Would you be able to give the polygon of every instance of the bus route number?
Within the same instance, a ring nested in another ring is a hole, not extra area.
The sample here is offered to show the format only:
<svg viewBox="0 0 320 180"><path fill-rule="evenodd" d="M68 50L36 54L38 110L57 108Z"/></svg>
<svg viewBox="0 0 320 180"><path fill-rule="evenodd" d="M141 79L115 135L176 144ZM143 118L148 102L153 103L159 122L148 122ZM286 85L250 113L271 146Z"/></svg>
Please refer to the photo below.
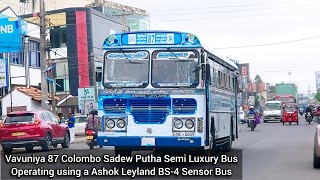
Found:
<svg viewBox="0 0 320 180"><path fill-rule="evenodd" d="M147 34L147 43L150 44L155 44L155 34Z"/></svg>

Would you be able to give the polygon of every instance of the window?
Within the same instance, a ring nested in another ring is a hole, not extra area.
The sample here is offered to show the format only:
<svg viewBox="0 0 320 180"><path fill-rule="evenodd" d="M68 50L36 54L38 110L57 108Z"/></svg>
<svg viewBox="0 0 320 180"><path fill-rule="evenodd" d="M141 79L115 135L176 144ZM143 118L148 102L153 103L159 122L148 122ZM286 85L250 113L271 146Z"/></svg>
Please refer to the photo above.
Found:
<svg viewBox="0 0 320 180"><path fill-rule="evenodd" d="M228 76L228 87L230 90L232 86L231 85L230 76Z"/></svg>
<svg viewBox="0 0 320 180"><path fill-rule="evenodd" d="M9 59L10 63L15 64L23 65L24 63L23 59L23 55L22 51L18 52L13 52L9 53Z"/></svg>
<svg viewBox="0 0 320 180"><path fill-rule="evenodd" d="M0 53L0 59L3 59L4 57L4 53Z"/></svg>
<svg viewBox="0 0 320 180"><path fill-rule="evenodd" d="M46 112L44 112L43 115L44 120L47 121L52 121L48 113Z"/></svg>
<svg viewBox="0 0 320 180"><path fill-rule="evenodd" d="M210 68L210 84L213 84L214 82L214 69L212 68Z"/></svg>
<svg viewBox="0 0 320 180"><path fill-rule="evenodd" d="M64 86L65 84L64 79L56 79L56 85L55 89L57 92L61 92L65 91L65 87Z"/></svg>
<svg viewBox="0 0 320 180"><path fill-rule="evenodd" d="M221 73L222 72L218 71L218 83L221 87L222 84L222 80Z"/></svg>
<svg viewBox="0 0 320 180"><path fill-rule="evenodd" d="M51 48L59 48L65 46L67 42L66 33L66 27L54 27L54 28L50 30L50 38Z"/></svg>
<svg viewBox="0 0 320 180"><path fill-rule="evenodd" d="M53 122L58 123L59 122L57 118L53 113L49 112L48 113L50 117Z"/></svg>
<svg viewBox="0 0 320 180"><path fill-rule="evenodd" d="M38 42L33 41L29 41L29 62L31 67L40 67L40 43Z"/></svg>

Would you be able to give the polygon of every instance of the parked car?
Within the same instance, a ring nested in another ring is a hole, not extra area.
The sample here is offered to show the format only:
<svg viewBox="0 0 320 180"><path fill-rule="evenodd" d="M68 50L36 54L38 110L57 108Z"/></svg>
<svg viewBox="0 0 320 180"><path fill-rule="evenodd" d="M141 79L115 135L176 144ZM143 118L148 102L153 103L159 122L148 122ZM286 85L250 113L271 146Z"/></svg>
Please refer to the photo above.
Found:
<svg viewBox="0 0 320 180"><path fill-rule="evenodd" d="M32 152L33 148L36 146L41 146L43 150L50 150L54 147L57 147L58 144L61 144L63 148L69 148L70 142L70 135L69 130L67 125L63 123L59 123L57 118L54 114L49 111L20 111L18 112L13 112L7 115L5 119L0 124L0 142L2 146L3 152L6 154L11 154L14 148L20 148L24 147L28 152Z"/></svg>
<svg viewBox="0 0 320 180"><path fill-rule="evenodd" d="M314 121L318 122L319 124L316 128L316 130L314 140L314 147L313 164L314 168L320 168L320 119L319 117L315 117Z"/></svg>
<svg viewBox="0 0 320 180"><path fill-rule="evenodd" d="M85 130L87 122L87 117L85 116L75 116L75 135L79 136L81 135L85 135Z"/></svg>

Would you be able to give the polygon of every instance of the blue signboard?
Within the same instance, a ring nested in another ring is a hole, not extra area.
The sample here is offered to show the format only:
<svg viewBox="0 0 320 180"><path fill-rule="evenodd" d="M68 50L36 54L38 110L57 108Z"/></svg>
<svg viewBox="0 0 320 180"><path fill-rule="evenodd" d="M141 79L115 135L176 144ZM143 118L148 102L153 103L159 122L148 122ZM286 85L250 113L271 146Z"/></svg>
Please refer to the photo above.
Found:
<svg viewBox="0 0 320 180"><path fill-rule="evenodd" d="M21 23L21 19L17 17L13 17L15 18L4 18L0 19L0 53L9 52L17 52L22 50L22 42Z"/></svg>
<svg viewBox="0 0 320 180"><path fill-rule="evenodd" d="M181 43L182 39L181 34L175 33L134 33L130 34L124 34L121 39L123 45L165 45L167 44L172 45L176 45Z"/></svg>

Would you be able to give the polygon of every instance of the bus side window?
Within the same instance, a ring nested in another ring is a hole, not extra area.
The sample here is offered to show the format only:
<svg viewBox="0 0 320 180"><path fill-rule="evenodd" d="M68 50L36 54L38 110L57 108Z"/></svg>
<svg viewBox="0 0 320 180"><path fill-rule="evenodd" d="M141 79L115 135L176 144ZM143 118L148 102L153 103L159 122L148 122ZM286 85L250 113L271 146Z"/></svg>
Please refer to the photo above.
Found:
<svg viewBox="0 0 320 180"><path fill-rule="evenodd" d="M218 85L221 86L221 73L222 72L218 71Z"/></svg>

